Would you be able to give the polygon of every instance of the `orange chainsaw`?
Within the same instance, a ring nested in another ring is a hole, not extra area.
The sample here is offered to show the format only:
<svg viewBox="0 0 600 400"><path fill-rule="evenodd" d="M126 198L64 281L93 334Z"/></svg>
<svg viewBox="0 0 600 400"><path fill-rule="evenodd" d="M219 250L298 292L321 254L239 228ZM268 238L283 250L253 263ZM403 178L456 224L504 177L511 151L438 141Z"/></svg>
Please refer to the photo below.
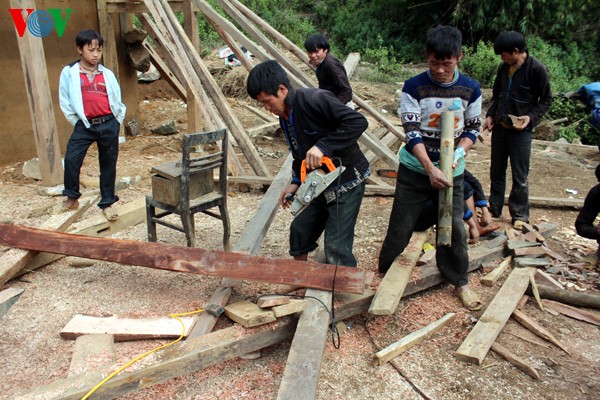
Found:
<svg viewBox="0 0 600 400"><path fill-rule="evenodd" d="M300 174L301 184L295 194L287 197L288 201L293 199L291 210L292 215L296 216L306 209L312 200L318 196L332 183L340 176L345 169L344 165L336 168L332 161L328 156L323 156L322 161L329 171L327 174L322 168L316 169L307 174L306 161L302 161Z"/></svg>

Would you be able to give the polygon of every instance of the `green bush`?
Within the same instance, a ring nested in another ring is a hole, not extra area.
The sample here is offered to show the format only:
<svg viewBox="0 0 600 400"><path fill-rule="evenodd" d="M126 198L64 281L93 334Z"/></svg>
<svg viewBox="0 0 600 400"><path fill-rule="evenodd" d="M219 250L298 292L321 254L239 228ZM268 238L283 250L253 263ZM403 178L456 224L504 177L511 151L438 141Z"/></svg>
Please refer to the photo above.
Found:
<svg viewBox="0 0 600 400"><path fill-rule="evenodd" d="M479 82L482 87L492 87L494 82L500 60L499 58L494 52L493 44L488 42L480 41L474 48L470 47L464 47L464 56L460 64L460 67L463 72Z"/></svg>
<svg viewBox="0 0 600 400"><path fill-rule="evenodd" d="M552 92L556 94L576 90L582 85L591 81L586 72L586 61L585 57L580 51L578 47L575 43L571 43L564 48L551 44L536 36L528 38L529 50L530 54L541 61L547 67L550 77Z"/></svg>
<svg viewBox="0 0 600 400"><path fill-rule="evenodd" d="M555 97L552 105L546 116L547 119L554 120L567 117L569 122L564 123L559 129L557 139L561 137L566 139L571 142L575 139L579 138L583 144L594 145L598 143L598 137L600 133L588 122L590 115L589 111L585 105L580 101L563 97Z"/></svg>

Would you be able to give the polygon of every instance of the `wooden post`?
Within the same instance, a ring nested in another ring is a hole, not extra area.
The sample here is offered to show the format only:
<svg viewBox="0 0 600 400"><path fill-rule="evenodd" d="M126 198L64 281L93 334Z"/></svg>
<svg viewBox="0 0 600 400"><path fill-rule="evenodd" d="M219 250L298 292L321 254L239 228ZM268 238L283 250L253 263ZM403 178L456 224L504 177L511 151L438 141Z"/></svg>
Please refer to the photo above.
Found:
<svg viewBox="0 0 600 400"><path fill-rule="evenodd" d="M63 170L56 123L51 94L48 82L47 69L42 39L34 36L27 31L22 37L17 37L18 44L33 128L37 154L39 161L43 184L50 186L59 185L63 180ZM35 0L10 0L11 8L36 9Z"/></svg>
<svg viewBox="0 0 600 400"><path fill-rule="evenodd" d="M441 133L440 156L439 166L441 170L452 185L453 179L453 170L452 166L454 146L454 113L451 111L443 111L441 114L441 125L442 129ZM450 246L452 237L452 222L453 200L453 185L448 188L440 189L439 200L437 234L437 245Z"/></svg>
<svg viewBox="0 0 600 400"><path fill-rule="evenodd" d="M194 48L198 53L200 50L200 46L198 24L198 16L191 0L183 0L184 24L184 29Z"/></svg>

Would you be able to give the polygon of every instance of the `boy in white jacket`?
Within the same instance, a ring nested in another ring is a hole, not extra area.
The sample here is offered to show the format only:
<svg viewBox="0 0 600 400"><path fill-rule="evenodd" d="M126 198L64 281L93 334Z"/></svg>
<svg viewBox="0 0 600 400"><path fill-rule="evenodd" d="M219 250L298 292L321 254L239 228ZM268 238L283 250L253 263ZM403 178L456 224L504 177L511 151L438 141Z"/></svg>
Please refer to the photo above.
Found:
<svg viewBox="0 0 600 400"><path fill-rule="evenodd" d="M79 191L79 182L80 170L89 147L96 141L99 157L101 201L97 204L108 220L116 220L118 216L112 205L120 199L115 193L116 167L118 156L118 138L120 127L124 119L126 108L121 99L121 91L115 76L111 71L99 63L102 54L103 38L98 32L91 30L80 31L75 40L81 59L65 67L62 71L59 84L59 97L61 109L69 122L74 125L74 130L69 140L64 160L64 194L68 198L63 202L64 208L75 209L79 207L78 198L82 195Z"/></svg>

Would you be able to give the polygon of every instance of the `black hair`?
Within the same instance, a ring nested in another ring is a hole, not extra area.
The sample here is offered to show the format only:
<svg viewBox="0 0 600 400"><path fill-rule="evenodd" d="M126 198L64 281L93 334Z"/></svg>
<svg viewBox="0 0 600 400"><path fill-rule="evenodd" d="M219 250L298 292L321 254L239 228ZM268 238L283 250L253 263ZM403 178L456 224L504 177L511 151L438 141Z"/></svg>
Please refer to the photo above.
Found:
<svg viewBox="0 0 600 400"><path fill-rule="evenodd" d="M446 26L439 26L429 30L426 36L426 46L425 51L427 56L433 54L436 59L441 60L449 58L453 56L458 57L460 56L462 49L462 34L456 27Z"/></svg>
<svg viewBox="0 0 600 400"><path fill-rule="evenodd" d="M595 175L598 181L600 182L600 164L597 165L599 166L597 166L595 171Z"/></svg>
<svg viewBox="0 0 600 400"><path fill-rule="evenodd" d="M326 38L322 35L318 34L314 34L307 38L304 44L306 51L311 52L315 52L321 49L328 50L330 49L330 45Z"/></svg>
<svg viewBox="0 0 600 400"><path fill-rule="evenodd" d="M256 99L261 92L263 92L268 95L276 96L280 85L284 85L286 88L291 89L291 87L287 73L276 60L268 60L253 67L248 76L247 83L247 93L251 98Z"/></svg>
<svg viewBox="0 0 600 400"><path fill-rule="evenodd" d="M91 43L96 39L99 47L103 46L104 39L99 32L93 30L87 29L89 30L83 30L78 33L75 39L76 44L79 49L86 45Z"/></svg>
<svg viewBox="0 0 600 400"><path fill-rule="evenodd" d="M527 45L525 37L522 34L515 31L504 31L497 37L494 43L494 50L495 54L499 55L504 52L512 53L516 48L520 54L527 51Z"/></svg>

